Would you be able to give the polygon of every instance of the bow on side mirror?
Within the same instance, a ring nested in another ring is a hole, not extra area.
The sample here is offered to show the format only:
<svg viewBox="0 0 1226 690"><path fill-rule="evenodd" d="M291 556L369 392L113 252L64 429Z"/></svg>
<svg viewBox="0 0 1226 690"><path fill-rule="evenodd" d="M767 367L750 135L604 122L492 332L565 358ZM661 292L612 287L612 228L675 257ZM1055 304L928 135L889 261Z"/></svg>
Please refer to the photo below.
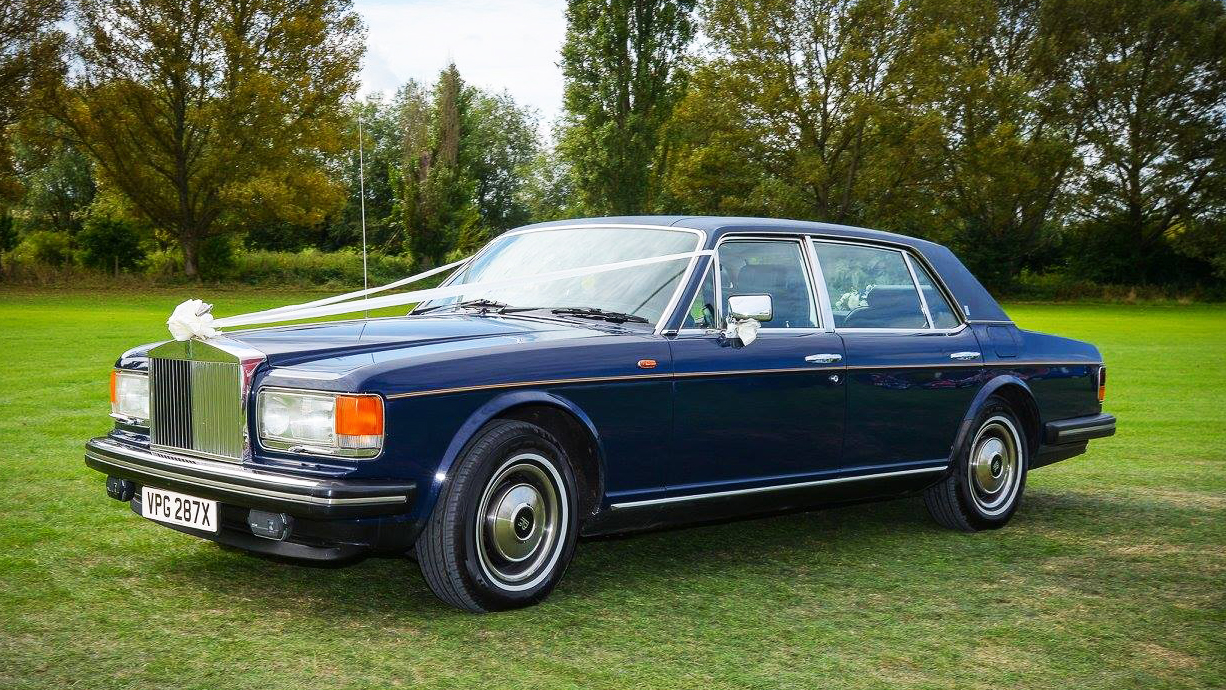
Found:
<svg viewBox="0 0 1226 690"><path fill-rule="evenodd" d="M728 300L730 316L734 319L743 320L750 319L762 322L769 322L773 317L773 308L772 299L769 294L752 294L748 295L731 295Z"/></svg>

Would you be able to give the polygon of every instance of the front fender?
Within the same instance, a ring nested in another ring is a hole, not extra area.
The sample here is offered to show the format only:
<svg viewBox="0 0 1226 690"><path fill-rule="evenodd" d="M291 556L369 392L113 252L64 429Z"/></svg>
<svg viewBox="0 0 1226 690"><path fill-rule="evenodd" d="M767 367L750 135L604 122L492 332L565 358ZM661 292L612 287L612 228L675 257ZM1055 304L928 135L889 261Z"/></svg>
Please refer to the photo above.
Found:
<svg viewBox="0 0 1226 690"><path fill-rule="evenodd" d="M503 393L491 399L471 413L454 435L440 461L432 481L423 493L423 517L428 517L442 489L451 476L451 469L466 445L481 427L510 409L528 404L545 405L558 408L574 416L587 430L594 442L601 477L605 476L605 455L603 441L594 424L587 414L572 401L554 393L532 390L517 390Z"/></svg>

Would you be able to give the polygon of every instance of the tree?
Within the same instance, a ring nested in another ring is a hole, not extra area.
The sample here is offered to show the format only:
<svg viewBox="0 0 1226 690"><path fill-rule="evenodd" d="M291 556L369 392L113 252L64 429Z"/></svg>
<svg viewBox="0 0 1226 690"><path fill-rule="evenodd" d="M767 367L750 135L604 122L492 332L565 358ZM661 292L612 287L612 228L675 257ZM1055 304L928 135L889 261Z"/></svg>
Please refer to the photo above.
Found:
<svg viewBox="0 0 1226 690"><path fill-rule="evenodd" d="M13 125L25 116L30 90L46 81L58 78L63 34L55 29L55 25L64 16L64 0L17 0L0 4L0 200L12 201L21 195L21 186L15 178L10 136Z"/></svg>
<svg viewBox="0 0 1226 690"><path fill-rule="evenodd" d="M472 152L467 136L470 131L469 115L473 94L466 87L453 63L443 70L431 94L418 84L411 81L401 92L404 138L403 191L402 202L410 248L416 258L440 264L448 252L464 237L471 241L474 232L478 232L479 216L475 201L476 185L468 166Z"/></svg>
<svg viewBox="0 0 1226 690"><path fill-rule="evenodd" d="M1074 12L1083 31L1087 56L1076 77L1086 90L1091 104L1088 132L1087 168L1078 211L1084 224L1076 267L1098 280L1132 283L1177 278L1188 268L1174 253L1185 233L1220 243L1226 202L1226 9L1218 0L1088 0L1077 4L1070 1L1065 11ZM1213 255L1195 249L1185 253Z"/></svg>
<svg viewBox="0 0 1226 690"><path fill-rule="evenodd" d="M1067 207L1070 175L1079 167L1087 104L1084 95L1069 80L1080 54L1075 43L1079 28L1043 0L967 0L958 3L930 0L916 4L907 19L913 24L920 58L905 61L907 116L902 123L887 123L883 129L903 136L887 136L879 170L888 177L891 170L907 170L907 162L919 159L917 183L929 198L905 200L924 214L909 218L904 210L894 210L895 227L949 242L976 275L990 287L1007 286L1031 257L1054 239L1054 227ZM929 123L922 141L900 126L908 120Z"/></svg>
<svg viewBox="0 0 1226 690"><path fill-rule="evenodd" d="M403 156L398 174L401 184L399 207L411 249L416 258L438 264L450 253L474 251L491 234L528 222L530 212L525 190L541 148L535 112L517 104L508 93L493 94L464 83L454 63L443 70L433 88L411 81L398 94L395 106L399 113Z"/></svg>
<svg viewBox="0 0 1226 690"><path fill-rule="evenodd" d="M328 251L360 245L362 234L362 209L360 191L365 188L365 211L368 246L388 252L398 252L404 247L403 224L397 208L401 179L402 138L400 115L395 102L385 101L381 95L375 94L349 108L346 127L341 143L343 151L334 165L348 192L345 207L329 218L327 223L317 232L305 237L302 229L295 229L300 245L312 244ZM358 153L359 132L358 117L361 121L362 156ZM364 186L359 175L359 164L363 165Z"/></svg>
<svg viewBox="0 0 1226 690"><path fill-rule="evenodd" d="M866 222L876 190L864 190L863 177L881 137L875 123L882 110L892 105L902 87L895 64L912 47L898 3L886 0L712 0L703 8L704 30L715 56L696 70L691 94L681 106L676 139L670 146L669 195L683 204L698 202L697 212L763 213L838 222Z"/></svg>
<svg viewBox="0 0 1226 690"><path fill-rule="evenodd" d="M95 161L101 174L150 222L173 236L183 251L185 273L196 277L202 243L208 238L240 229L245 223L283 220L303 225L314 225L343 203L343 191L324 168L326 157L339 149L344 120L343 101L354 93L365 33L348 0L78 0L78 34L72 48L79 71L68 86L44 93L40 106L68 130L73 141Z"/></svg>
<svg viewBox="0 0 1226 690"><path fill-rule="evenodd" d="M477 91L474 95L469 116L471 124L468 147L472 152L471 173L476 182L476 200L482 226L496 233L527 223L531 214L522 196L534 160L541 148L536 111L518 105L508 92L493 94Z"/></svg>
<svg viewBox="0 0 1226 690"><path fill-rule="evenodd" d="M693 11L696 0L569 0L567 7L568 30L562 52L565 113L560 136L560 152L573 168L576 185L586 206L595 213L628 214L647 212L653 207L652 178L661 174L655 158L662 130L684 92L685 78L681 65L694 34Z"/></svg>
<svg viewBox="0 0 1226 690"><path fill-rule="evenodd" d="M54 124L37 123L25 129L30 130L27 135L16 140L14 148L19 171L19 176L24 192L19 203L22 219L20 225L24 231L47 230L74 235L79 232L97 191L91 163L77 147L59 137L38 135L37 129L55 130Z"/></svg>

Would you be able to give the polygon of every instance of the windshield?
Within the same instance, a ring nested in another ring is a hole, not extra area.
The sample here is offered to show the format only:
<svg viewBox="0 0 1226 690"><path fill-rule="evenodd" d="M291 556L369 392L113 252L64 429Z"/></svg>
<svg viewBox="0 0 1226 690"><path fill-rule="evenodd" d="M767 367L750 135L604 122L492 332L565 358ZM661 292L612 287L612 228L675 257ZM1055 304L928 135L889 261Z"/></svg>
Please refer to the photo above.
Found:
<svg viewBox="0 0 1226 690"><path fill-rule="evenodd" d="M699 237L693 232L677 230L630 228L577 228L535 231L504 236L494 240L448 284L454 285L533 276L550 272L693 251L698 248ZM642 317L653 324L660 319L689 264L688 260L676 260L576 277L511 287L477 289L458 297L435 300L421 304L415 311L438 308L474 299L484 299L515 307L554 308L594 308Z"/></svg>

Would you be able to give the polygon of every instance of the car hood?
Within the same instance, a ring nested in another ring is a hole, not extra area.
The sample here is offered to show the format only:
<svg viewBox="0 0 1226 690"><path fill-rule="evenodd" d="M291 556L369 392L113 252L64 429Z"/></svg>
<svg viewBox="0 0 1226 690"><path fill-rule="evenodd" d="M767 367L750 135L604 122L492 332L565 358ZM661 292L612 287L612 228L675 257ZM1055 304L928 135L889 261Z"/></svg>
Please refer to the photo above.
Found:
<svg viewBox="0 0 1226 690"><path fill-rule="evenodd" d="M366 365L423 352L439 352L568 338L576 338L607 334L611 331L607 324L581 324L515 316L460 314L410 316L324 323L227 332L226 336L264 354L270 366L339 373Z"/></svg>

